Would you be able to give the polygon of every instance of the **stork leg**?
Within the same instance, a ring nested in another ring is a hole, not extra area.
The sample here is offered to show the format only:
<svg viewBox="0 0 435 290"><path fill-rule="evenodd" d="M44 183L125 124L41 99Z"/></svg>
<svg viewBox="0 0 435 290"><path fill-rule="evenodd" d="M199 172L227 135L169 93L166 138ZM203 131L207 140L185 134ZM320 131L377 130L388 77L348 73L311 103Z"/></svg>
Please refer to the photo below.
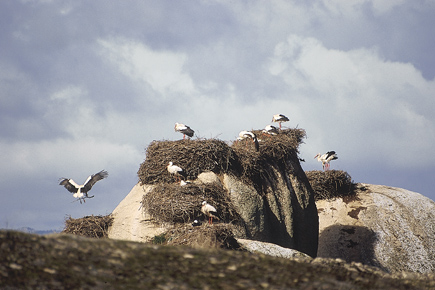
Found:
<svg viewBox="0 0 435 290"><path fill-rule="evenodd" d="M183 140L185 140L185 134L183 134Z"/></svg>

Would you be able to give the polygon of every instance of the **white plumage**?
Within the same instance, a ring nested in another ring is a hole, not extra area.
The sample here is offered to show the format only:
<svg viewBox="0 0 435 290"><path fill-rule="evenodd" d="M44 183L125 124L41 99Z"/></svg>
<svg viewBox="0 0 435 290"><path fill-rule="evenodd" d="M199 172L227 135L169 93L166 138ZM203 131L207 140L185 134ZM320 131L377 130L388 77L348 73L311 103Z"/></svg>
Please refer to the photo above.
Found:
<svg viewBox="0 0 435 290"><path fill-rule="evenodd" d="M219 220L219 218L217 215L217 211L216 208L209 204L205 201L203 201L202 204L201 210L207 217L208 215L209 220L209 224L213 224L212 223L213 218L217 218L215 219Z"/></svg>
<svg viewBox="0 0 435 290"><path fill-rule="evenodd" d="M85 198L91 198L94 196L88 196L88 192L92 189L93 185L98 181L103 179L107 177L108 175L107 171L103 170L93 175L92 175L87 178L83 185L78 184L72 179L65 178L61 178L61 180L59 184L60 185L64 186L67 190L73 193L73 197L79 199L80 203L85 202Z"/></svg>
<svg viewBox="0 0 435 290"><path fill-rule="evenodd" d="M186 135L190 137L193 137L194 133L194 130L193 130L188 126L181 123L175 123L175 125L174 130L183 134L183 140L184 140Z"/></svg>
<svg viewBox="0 0 435 290"><path fill-rule="evenodd" d="M279 129L276 127L271 125L267 125L262 131L263 133L271 135L277 135L279 133Z"/></svg>
<svg viewBox="0 0 435 290"><path fill-rule="evenodd" d="M322 162L323 170L329 170L330 166L330 161L338 159L338 157L335 151L328 151L328 152L322 155L323 154L319 153L313 158L318 158L316 159L320 162Z"/></svg>
<svg viewBox="0 0 435 290"><path fill-rule="evenodd" d="M275 114L274 116L273 114L272 122L277 122L279 123L279 127L281 130L281 124L282 122L286 122L290 120L284 115L280 114Z"/></svg>
<svg viewBox="0 0 435 290"><path fill-rule="evenodd" d="M255 145L256 151L259 151L259 145L257 137L253 132L249 131L241 131L237 139L240 140L248 139L248 138L252 140L253 141Z"/></svg>
<svg viewBox="0 0 435 290"><path fill-rule="evenodd" d="M173 162L169 162L167 166L167 169L170 174L174 175L177 179L178 180L182 179L181 178L180 176L185 176L185 173L182 168L176 165L173 165Z"/></svg>

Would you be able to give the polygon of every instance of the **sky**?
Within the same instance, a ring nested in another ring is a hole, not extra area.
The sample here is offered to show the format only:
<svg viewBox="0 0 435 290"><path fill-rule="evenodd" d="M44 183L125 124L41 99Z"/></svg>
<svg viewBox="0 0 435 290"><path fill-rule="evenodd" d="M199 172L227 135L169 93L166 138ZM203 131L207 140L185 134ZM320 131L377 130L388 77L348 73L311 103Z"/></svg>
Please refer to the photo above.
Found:
<svg viewBox="0 0 435 290"><path fill-rule="evenodd" d="M30 227L39 230L63 230L65 218L110 214L138 181L137 172L144 159L147 146L154 140L179 140L183 136L173 130L175 122L185 123L195 130L196 138L216 138L226 141L235 140L241 130L262 129L271 122L272 115L282 113L291 119L284 127L306 129L307 136L300 148L303 170L319 170L323 167L313 156L334 149L340 158L331 162L331 169L347 171L355 182L386 185L414 191L435 200L435 53L435 0L354 0L264 1L196 0L174 1L162 0L94 1L2 0L0 6L0 228ZM67 190L58 184L61 177L73 178L78 184L102 169L109 171L109 177L95 185L90 193L96 196L83 204L78 203Z"/></svg>

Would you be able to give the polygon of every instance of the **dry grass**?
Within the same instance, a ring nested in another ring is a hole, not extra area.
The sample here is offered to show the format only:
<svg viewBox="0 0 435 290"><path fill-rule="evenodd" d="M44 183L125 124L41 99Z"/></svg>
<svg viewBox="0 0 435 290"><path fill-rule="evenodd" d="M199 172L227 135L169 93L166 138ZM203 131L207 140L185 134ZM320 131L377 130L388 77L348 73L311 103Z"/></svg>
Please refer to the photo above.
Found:
<svg viewBox="0 0 435 290"><path fill-rule="evenodd" d="M315 194L315 200L326 200L333 199L339 197L347 197L353 195L356 184L352 182L351 176L347 172L338 170L334 170L322 171L315 170L305 172L308 179Z"/></svg>
<svg viewBox="0 0 435 290"><path fill-rule="evenodd" d="M113 217L111 215L103 216L96 216L92 215L88 216L82 218L74 219L70 217L65 220L65 227L62 233L68 233L87 237L96 238L106 238L108 233L108 229L110 225L111 225L113 221Z"/></svg>

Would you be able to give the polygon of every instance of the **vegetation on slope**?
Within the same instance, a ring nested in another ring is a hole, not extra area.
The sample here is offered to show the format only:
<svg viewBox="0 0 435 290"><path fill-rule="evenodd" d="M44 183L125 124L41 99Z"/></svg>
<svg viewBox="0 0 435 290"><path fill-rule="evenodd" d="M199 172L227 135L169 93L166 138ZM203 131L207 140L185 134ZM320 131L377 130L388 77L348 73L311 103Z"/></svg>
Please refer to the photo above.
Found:
<svg viewBox="0 0 435 290"><path fill-rule="evenodd" d="M309 260L291 260L236 251L214 250L201 250L180 246L161 246L107 239L95 239L63 234L41 236L11 231L0 231L0 286L4 289L158 289L375 289L435 289L435 277L413 274L397 276L389 275L379 270L359 264L346 264L340 261L320 259Z"/></svg>

